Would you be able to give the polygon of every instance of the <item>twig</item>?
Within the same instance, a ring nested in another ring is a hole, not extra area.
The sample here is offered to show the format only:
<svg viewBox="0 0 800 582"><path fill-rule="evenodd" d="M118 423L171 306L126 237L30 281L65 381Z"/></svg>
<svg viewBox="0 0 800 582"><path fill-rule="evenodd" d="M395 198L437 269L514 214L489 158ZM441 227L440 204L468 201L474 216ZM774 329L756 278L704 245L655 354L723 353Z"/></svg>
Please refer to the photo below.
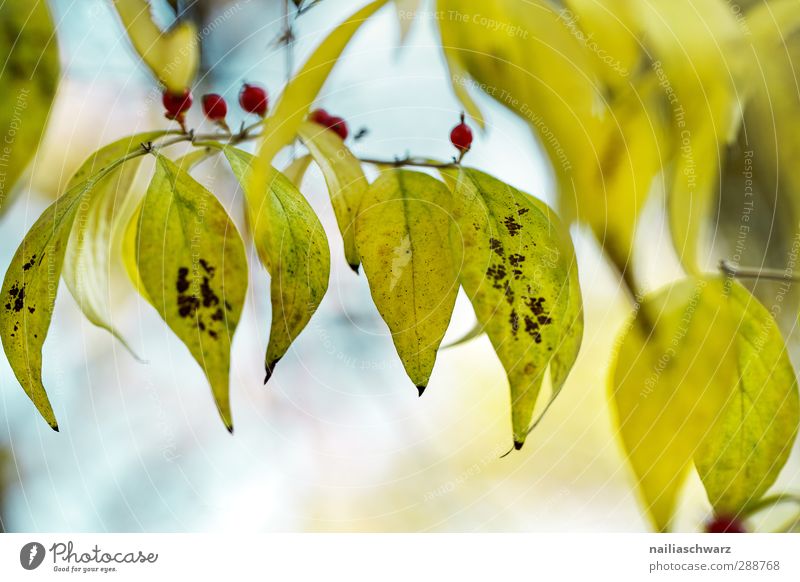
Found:
<svg viewBox="0 0 800 582"><path fill-rule="evenodd" d="M397 158L393 160L382 160L370 158L358 158L360 162L377 165L383 165L395 167L413 166L416 167L425 167L439 169L455 168L459 167L458 161L448 162L438 162L424 159L409 157L402 158Z"/></svg>
<svg viewBox="0 0 800 582"><path fill-rule="evenodd" d="M789 269L784 270L764 268L759 269L734 266L726 260L719 261L719 270L725 275L729 277L741 279L761 279L800 282L800 275L795 275L793 271Z"/></svg>

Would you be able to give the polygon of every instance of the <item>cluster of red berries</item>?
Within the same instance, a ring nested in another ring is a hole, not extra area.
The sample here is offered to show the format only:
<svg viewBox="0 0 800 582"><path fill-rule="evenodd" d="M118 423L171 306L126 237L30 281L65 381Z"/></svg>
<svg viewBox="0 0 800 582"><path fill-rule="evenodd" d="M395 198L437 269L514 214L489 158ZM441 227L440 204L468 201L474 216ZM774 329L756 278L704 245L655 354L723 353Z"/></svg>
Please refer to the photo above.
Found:
<svg viewBox="0 0 800 582"><path fill-rule="evenodd" d="M316 109L309 114L309 120L325 127L335 132L343 141L349 136L349 130L347 124L343 118L330 115L325 109Z"/></svg>
<svg viewBox="0 0 800 582"><path fill-rule="evenodd" d="M267 113L269 101L267 91L260 86L245 83L239 93L239 103L244 111L264 117ZM165 109L165 116L169 119L178 121L183 127L186 113L192 107L193 99L190 89L186 89L182 94L175 94L168 91L163 92L162 102ZM203 96L202 101L203 112L208 119L226 128L227 103L221 95L211 93Z"/></svg>

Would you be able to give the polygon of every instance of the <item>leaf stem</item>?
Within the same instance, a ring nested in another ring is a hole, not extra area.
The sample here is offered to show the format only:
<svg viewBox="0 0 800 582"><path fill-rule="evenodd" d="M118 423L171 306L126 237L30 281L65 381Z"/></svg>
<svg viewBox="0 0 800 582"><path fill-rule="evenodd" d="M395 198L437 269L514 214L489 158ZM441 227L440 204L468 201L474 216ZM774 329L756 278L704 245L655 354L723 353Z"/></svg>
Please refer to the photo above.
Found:
<svg viewBox="0 0 800 582"><path fill-rule="evenodd" d="M408 157L402 158L396 158L393 160L384 160L369 158L358 158L359 162L377 165L383 165L395 167L402 167L406 166L423 167L439 169L456 168L460 165L457 161L447 162L440 162L427 159Z"/></svg>

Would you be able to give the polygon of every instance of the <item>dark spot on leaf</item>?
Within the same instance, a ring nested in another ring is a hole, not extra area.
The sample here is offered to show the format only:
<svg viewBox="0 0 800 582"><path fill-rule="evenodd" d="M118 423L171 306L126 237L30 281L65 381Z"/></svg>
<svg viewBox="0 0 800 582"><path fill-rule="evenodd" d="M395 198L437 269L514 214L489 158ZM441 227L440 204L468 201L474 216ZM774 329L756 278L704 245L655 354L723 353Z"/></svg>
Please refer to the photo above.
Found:
<svg viewBox="0 0 800 582"><path fill-rule="evenodd" d="M533 319L529 316L524 316L525 326L525 332L529 334L534 340L538 344L542 342L542 337L539 329L539 325L537 321Z"/></svg>
<svg viewBox="0 0 800 582"><path fill-rule="evenodd" d="M520 254L515 253L508 256L509 260L509 261L512 266L516 267L520 265L524 262L526 257Z"/></svg>
<svg viewBox="0 0 800 582"><path fill-rule="evenodd" d="M510 281L506 280L504 286L504 290L506 301L510 304L508 305L513 305L515 297L515 293L511 287Z"/></svg>
<svg viewBox="0 0 800 582"><path fill-rule="evenodd" d="M504 223L509 232L509 235L513 237L517 235L523 226L518 222L516 220L513 215L509 215L504 219Z"/></svg>
<svg viewBox="0 0 800 582"><path fill-rule="evenodd" d="M215 271L215 268L209 265L209 263L204 259L200 259L199 262L202 267L205 271L205 272L211 276L213 276Z"/></svg>
<svg viewBox="0 0 800 582"><path fill-rule="evenodd" d="M515 280L519 280L523 274L523 271L519 269L513 269L512 272L513 275Z"/></svg>
<svg viewBox="0 0 800 582"><path fill-rule="evenodd" d="M498 240L494 238L490 238L489 243L491 250L501 257L505 256L504 255L504 249L502 243Z"/></svg>
<svg viewBox="0 0 800 582"><path fill-rule="evenodd" d="M200 288L201 293L204 307L209 307L219 305L220 302L218 297L211 287L209 283L209 277L203 277L203 282Z"/></svg>
<svg viewBox="0 0 800 582"><path fill-rule="evenodd" d="M217 339L218 335L216 331L212 330L210 330L209 329L208 334L212 339Z"/></svg>
<svg viewBox="0 0 800 582"><path fill-rule="evenodd" d="M189 283L187 278L189 273L189 269L185 267L181 267L178 271L178 276L176 284L176 288L179 294L185 293L189 288Z"/></svg>
<svg viewBox="0 0 800 582"><path fill-rule="evenodd" d="M28 307L29 312L32 314L35 312L35 308L33 307Z"/></svg>
<svg viewBox="0 0 800 582"><path fill-rule="evenodd" d="M25 286L21 286L17 283L14 283L9 290L10 301L5 304L5 308L18 313L23 309L24 305L25 291Z"/></svg>
<svg viewBox="0 0 800 582"><path fill-rule="evenodd" d="M544 314L544 309L543 304L546 300L542 297L534 298L536 297L529 297L525 302L534 315L538 316Z"/></svg>
<svg viewBox="0 0 800 582"><path fill-rule="evenodd" d="M530 211L529 210L528 208L519 208L517 212L518 216L522 216Z"/></svg>
<svg viewBox="0 0 800 582"><path fill-rule="evenodd" d="M221 308L219 308L211 315L211 319L214 321L222 321L224 316L224 314Z"/></svg>
<svg viewBox="0 0 800 582"><path fill-rule="evenodd" d="M505 267L502 263L500 264L490 266L486 273L489 278L493 279L493 287L496 289L503 289L504 287L500 282L507 277L507 273Z"/></svg>
<svg viewBox="0 0 800 582"><path fill-rule="evenodd" d="M36 258L36 254L33 254L28 262L23 265L22 268L25 272L26 271L30 270L33 266Z"/></svg>
<svg viewBox="0 0 800 582"><path fill-rule="evenodd" d="M519 317L516 311L512 309L510 315L509 322L511 326L512 333L515 337L517 335L519 328Z"/></svg>

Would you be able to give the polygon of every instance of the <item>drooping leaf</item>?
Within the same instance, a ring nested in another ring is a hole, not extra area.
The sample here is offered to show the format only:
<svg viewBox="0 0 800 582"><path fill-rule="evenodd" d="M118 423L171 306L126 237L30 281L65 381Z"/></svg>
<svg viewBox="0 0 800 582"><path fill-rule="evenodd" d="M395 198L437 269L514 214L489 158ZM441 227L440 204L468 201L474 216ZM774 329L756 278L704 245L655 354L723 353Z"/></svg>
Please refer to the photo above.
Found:
<svg viewBox="0 0 800 582"><path fill-rule="evenodd" d="M82 206L92 204L93 198L103 192L102 183L105 178L124 163L145 152L141 149L142 136L132 136L120 140L101 149L80 168L73 178L74 185L41 214L18 248L6 273L0 297L0 337L9 362L18 380L41 414L51 427L57 430L57 423L42 382L42 347L49 330L65 254L77 214Z"/></svg>
<svg viewBox="0 0 800 582"><path fill-rule="evenodd" d="M265 383L269 380L277 364L307 324L327 291L330 269L330 253L325 232L313 210L294 184L274 168L264 189L254 190L253 183L249 178L254 156L232 147L224 147L224 152L234 173L244 189L248 215L257 252L271 277L270 285L272 312L272 320L265 362L266 372Z"/></svg>
<svg viewBox="0 0 800 582"><path fill-rule="evenodd" d="M390 330L395 346L407 373L421 395L428 383L435 361L437 351L449 324L459 286L457 274L448 242L450 193L441 182L426 174L403 170L386 170L370 187L364 196L356 222L356 241L375 304Z"/></svg>
<svg viewBox="0 0 800 582"><path fill-rule="evenodd" d="M246 256L241 237L219 201L185 171L160 154L156 154L156 170L142 204L139 217L136 256L139 275L147 298L171 329L186 346L209 380L219 414L228 430L233 428L229 397L230 345L244 305L248 276Z"/></svg>
<svg viewBox="0 0 800 582"><path fill-rule="evenodd" d="M189 20L183 20L167 31L161 31L153 19L149 0L114 0L114 5L132 43L134 48L156 78L173 93L180 93L190 86L196 75L200 60L199 36L195 27Z"/></svg>
<svg viewBox="0 0 800 582"><path fill-rule="evenodd" d="M118 222L121 226L122 230L118 244L122 259L123 266L132 284L140 295L151 303L140 277L136 256L138 243L138 227L144 199L138 199L132 209L122 212ZM173 161L176 166L186 172L190 172L193 167L211 154L207 149L196 149Z"/></svg>
<svg viewBox="0 0 800 582"><path fill-rule="evenodd" d="M299 128L298 133L325 177L339 228L343 238L346 260L353 270L357 272L360 260L355 241L355 231L354 224L361 201L369 185L359 162L336 133L312 122L304 122Z"/></svg>
<svg viewBox="0 0 800 582"><path fill-rule="evenodd" d="M718 423L695 456L695 462L711 503L717 513L735 516L748 505L758 500L774 482L789 456L800 421L800 409L796 376L788 356L786 345L774 319L764 306L739 284L732 280L728 306L737 325L736 344L737 355L736 384L731 400Z"/></svg>
<svg viewBox="0 0 800 582"><path fill-rule="evenodd" d="M78 207L75 220L78 227L72 230L65 255L62 276L67 287L83 313L91 323L108 331L133 353L121 334L112 324L111 303L111 271L119 250L116 246L121 236L121 232L133 214L137 203L130 190L140 166L140 158L128 162L117 171L110 174L97 182L92 196ZM131 143L138 144L149 142L164 134L161 130L137 135L99 151L87 160L69 182L66 190L70 190L120 156L120 152L129 149Z"/></svg>
<svg viewBox="0 0 800 582"><path fill-rule="evenodd" d="M0 111L0 133L3 137L3 155L0 164L0 215L10 206L15 185L33 157L43 134L48 114L56 92L59 78L59 58L54 26L45 0L32 0L25 2L6 1L0 4L0 51L2 63L0 67L0 93L5 101Z"/></svg>
<svg viewBox="0 0 800 582"><path fill-rule="evenodd" d="M289 180L299 189L309 166L310 166L312 159L311 155L303 155L293 160L283 171L284 176Z"/></svg>
<svg viewBox="0 0 800 582"><path fill-rule="evenodd" d="M616 414L618 430L647 512L658 530L664 531L669 528L678 493L700 443L712 432L733 392L737 367L735 339L736 323L728 308L722 282L717 280L686 279L644 298L639 312L626 327L619 341L611 384L612 407Z"/></svg>
<svg viewBox="0 0 800 582"><path fill-rule="evenodd" d="M582 331L582 311L574 309L580 301L580 290L572 288L577 281L572 271L577 269L571 247L566 245L569 236L552 211L539 201L479 171L467 168L460 170L453 200L450 241L461 284L472 302L479 323L483 325L508 376L511 392L513 435L516 448L520 448L525 441L545 372L561 349L558 377L559 389L579 348Z"/></svg>
<svg viewBox="0 0 800 582"><path fill-rule="evenodd" d="M367 5L354 13L337 27L321 43L286 87L266 123L261 144L258 151L251 178L257 182L253 190L261 190L272 175L271 164L276 154L295 139L298 129L307 116L313 103L341 54L360 27L376 12L388 2L388 0L374 0Z"/></svg>

